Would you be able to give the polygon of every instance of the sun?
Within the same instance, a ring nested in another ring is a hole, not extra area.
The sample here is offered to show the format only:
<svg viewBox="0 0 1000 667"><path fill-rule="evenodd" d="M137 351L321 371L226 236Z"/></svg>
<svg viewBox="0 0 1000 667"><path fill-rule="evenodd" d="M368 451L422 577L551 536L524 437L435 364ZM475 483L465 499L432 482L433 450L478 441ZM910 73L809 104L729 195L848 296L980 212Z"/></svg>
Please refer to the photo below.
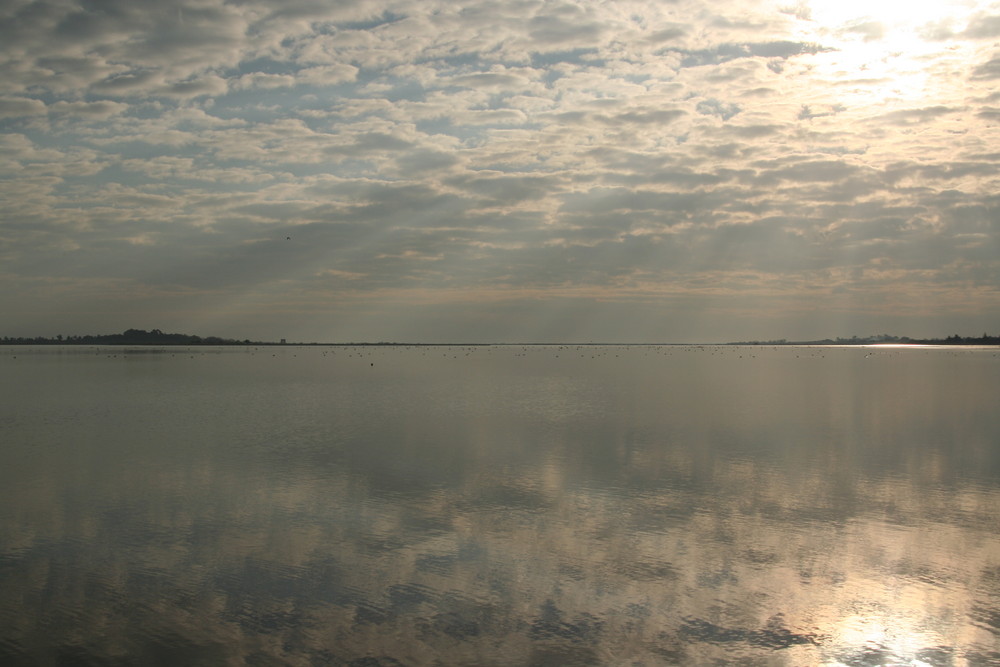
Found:
<svg viewBox="0 0 1000 667"><path fill-rule="evenodd" d="M975 7L977 3L940 0L928 2L914 2L910 0L804 0L802 6L805 10L805 16L832 31L857 31L875 40L880 30L886 32L902 28L929 28L935 25L943 28L958 21Z"/></svg>
<svg viewBox="0 0 1000 667"><path fill-rule="evenodd" d="M961 33L975 14L986 11L992 3L985 0L938 0L922 2L910 0L799 0L792 12L801 22L803 28L826 41L871 45L892 53L911 51L915 57L925 50L938 50L949 37Z"/></svg>
<svg viewBox="0 0 1000 667"><path fill-rule="evenodd" d="M921 2L910 0L800 0L794 7L784 7L783 11L795 17L795 35L803 41L820 45L822 50L810 59L810 67L818 82L837 92L838 102L856 107L876 106L886 111L895 107L906 108L936 100L939 105L956 93L949 87L951 79L936 73L950 71L946 64L936 72L928 64L957 61L971 57L968 44L963 45L950 39L962 32L976 13L985 10L990 3L977 0L944 0Z"/></svg>

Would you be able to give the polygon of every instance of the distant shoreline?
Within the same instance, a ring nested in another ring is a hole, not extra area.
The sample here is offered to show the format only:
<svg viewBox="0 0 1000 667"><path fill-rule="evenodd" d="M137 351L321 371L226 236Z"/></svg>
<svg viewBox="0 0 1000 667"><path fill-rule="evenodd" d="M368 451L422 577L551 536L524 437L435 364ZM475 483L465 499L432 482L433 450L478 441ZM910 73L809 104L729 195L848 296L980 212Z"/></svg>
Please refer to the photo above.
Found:
<svg viewBox="0 0 1000 667"><path fill-rule="evenodd" d="M884 334L878 336L842 338L805 341L791 341L783 340L733 342L725 345L733 345L779 346L783 345L796 346L821 345L913 345L936 346L967 345L1000 345L1000 336L992 336L984 334L980 337L964 337L957 335L950 336L945 338L919 339L893 336Z"/></svg>
<svg viewBox="0 0 1000 667"><path fill-rule="evenodd" d="M463 346L470 347L503 346L637 346L645 345L662 346L687 346L691 345L732 346L886 345L914 345L937 346L972 345L1000 345L1000 336L963 337L955 335L944 338L919 339L886 335L801 341L776 340L717 343L628 343L584 342L544 343L540 342L446 343L392 342L346 342L324 343L312 342L260 341L229 339L214 336L204 337L189 334L165 333L157 329L150 331L131 329L119 334L45 337L5 337L0 340L0 345L104 345L115 346L134 345L177 346L412 346Z"/></svg>

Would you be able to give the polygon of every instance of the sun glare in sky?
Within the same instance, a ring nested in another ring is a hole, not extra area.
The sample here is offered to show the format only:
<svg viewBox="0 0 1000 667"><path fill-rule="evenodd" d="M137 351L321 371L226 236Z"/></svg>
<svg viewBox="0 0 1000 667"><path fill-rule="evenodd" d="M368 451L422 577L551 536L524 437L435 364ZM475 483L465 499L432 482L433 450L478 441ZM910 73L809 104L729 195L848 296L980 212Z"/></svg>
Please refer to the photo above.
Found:
<svg viewBox="0 0 1000 667"><path fill-rule="evenodd" d="M971 45L958 43L950 38L966 28L976 8L975 3L949 2L910 2L850 0L813 0L796 7L800 34L829 47L815 57L817 69L840 89L833 94L842 102L857 105L890 105L897 108L908 108L928 100L961 102L962 79L949 75L959 70L962 62L973 55Z"/></svg>
<svg viewBox="0 0 1000 667"><path fill-rule="evenodd" d="M860 26L875 22L880 28L873 27L872 31L896 29L918 30L936 27L953 28L968 17L968 13L975 8L976 2L947 1L917 2L910 0L804 0L797 8L804 9L804 16L831 31L858 31ZM877 32L871 32L870 39L878 38Z"/></svg>

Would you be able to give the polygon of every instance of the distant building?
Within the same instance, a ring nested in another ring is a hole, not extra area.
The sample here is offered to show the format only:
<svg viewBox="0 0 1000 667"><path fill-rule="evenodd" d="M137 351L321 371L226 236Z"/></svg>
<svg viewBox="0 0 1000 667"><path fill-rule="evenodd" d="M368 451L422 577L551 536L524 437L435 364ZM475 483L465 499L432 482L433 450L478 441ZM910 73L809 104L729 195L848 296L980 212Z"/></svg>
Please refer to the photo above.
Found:
<svg viewBox="0 0 1000 667"><path fill-rule="evenodd" d="M286 340L287 339L284 338L280 339L280 344L286 344Z"/></svg>

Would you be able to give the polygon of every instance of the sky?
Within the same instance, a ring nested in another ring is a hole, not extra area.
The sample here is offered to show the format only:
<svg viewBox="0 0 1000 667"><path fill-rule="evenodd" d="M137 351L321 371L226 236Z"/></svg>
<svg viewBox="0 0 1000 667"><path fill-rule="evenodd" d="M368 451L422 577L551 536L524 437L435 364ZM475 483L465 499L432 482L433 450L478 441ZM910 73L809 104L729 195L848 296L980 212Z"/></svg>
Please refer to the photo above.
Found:
<svg viewBox="0 0 1000 667"><path fill-rule="evenodd" d="M1000 332L1000 2L584 0L183 0L6 0L0 4L0 336L109 334L131 328L289 342L710 342L815 338L886 333L922 337Z"/></svg>

